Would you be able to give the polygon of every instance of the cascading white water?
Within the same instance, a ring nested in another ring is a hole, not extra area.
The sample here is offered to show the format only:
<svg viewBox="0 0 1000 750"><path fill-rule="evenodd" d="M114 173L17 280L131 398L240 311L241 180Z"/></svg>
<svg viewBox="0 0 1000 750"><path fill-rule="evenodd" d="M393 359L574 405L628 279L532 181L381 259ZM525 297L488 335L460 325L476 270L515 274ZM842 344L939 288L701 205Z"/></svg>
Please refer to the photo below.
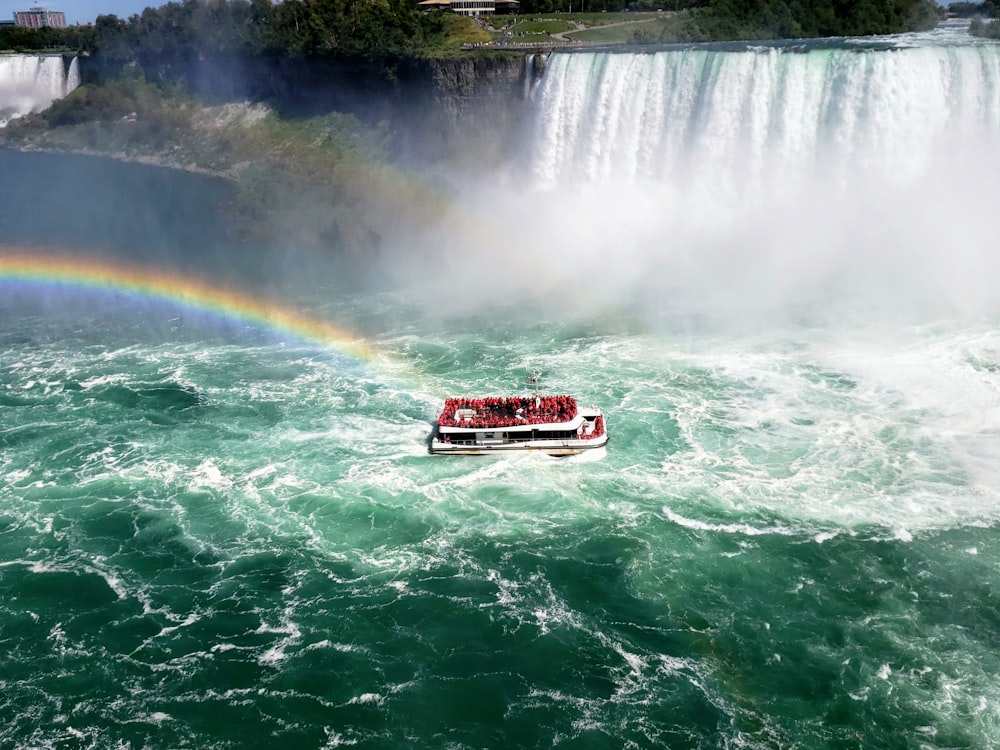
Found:
<svg viewBox="0 0 1000 750"><path fill-rule="evenodd" d="M921 173L935 147L1000 129L1000 46L983 45L887 50L815 49L804 53L772 48L733 52L700 49L623 54L589 53L552 56L539 94L540 125L536 169L542 180L555 184L569 178L598 182L616 180L675 180L730 195L774 183L791 185L818 171L845 184L872 173L905 181Z"/></svg>
<svg viewBox="0 0 1000 750"><path fill-rule="evenodd" d="M732 51L704 47L655 51L594 52L551 55L534 99L536 117L529 164L533 178L528 205L511 208L520 219L505 242L559 269L546 277L599 278L609 297L633 299L637 284L654 300L669 299L689 309L741 317L749 309L785 310L829 294L849 307L858 301L921 314L929 307L977 313L1000 311L1000 304L984 279L1000 272L992 242L994 198L1000 191L1000 45L970 43L967 38L952 43L908 37L872 42L805 43L793 49L763 46Z"/></svg>
<svg viewBox="0 0 1000 750"><path fill-rule="evenodd" d="M535 74L535 53L529 53L525 58L524 82L523 93L526 99L529 97L534 84Z"/></svg>
<svg viewBox="0 0 1000 750"><path fill-rule="evenodd" d="M80 85L80 78L78 58L74 57L70 62L67 70L63 96L64 96L72 91Z"/></svg>
<svg viewBox="0 0 1000 750"><path fill-rule="evenodd" d="M77 60L73 59L67 68L61 55L0 54L0 127L5 126L10 120L32 112L37 112L47 107L54 101L66 95L78 86L80 82Z"/></svg>

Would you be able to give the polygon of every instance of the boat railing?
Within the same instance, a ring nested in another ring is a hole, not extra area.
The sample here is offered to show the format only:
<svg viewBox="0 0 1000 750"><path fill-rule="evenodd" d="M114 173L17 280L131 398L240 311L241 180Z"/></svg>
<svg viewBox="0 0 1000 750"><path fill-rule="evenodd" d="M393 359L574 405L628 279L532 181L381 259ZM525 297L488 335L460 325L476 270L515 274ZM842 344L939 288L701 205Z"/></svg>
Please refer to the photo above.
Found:
<svg viewBox="0 0 1000 750"><path fill-rule="evenodd" d="M589 440L599 437L603 434L603 430L595 430L589 433L579 433L575 431L562 431L550 433L543 435L520 435L507 433L499 437L494 437L487 439L478 439L474 437L455 434L448 434L446 439L442 441L448 444L465 446L486 445L507 445L534 442L547 441Z"/></svg>
<svg viewBox="0 0 1000 750"><path fill-rule="evenodd" d="M530 424L560 423L572 420L579 413L575 399L567 395L558 396L467 398L446 398L444 411L440 413L437 421L439 425L484 428L499 428Z"/></svg>

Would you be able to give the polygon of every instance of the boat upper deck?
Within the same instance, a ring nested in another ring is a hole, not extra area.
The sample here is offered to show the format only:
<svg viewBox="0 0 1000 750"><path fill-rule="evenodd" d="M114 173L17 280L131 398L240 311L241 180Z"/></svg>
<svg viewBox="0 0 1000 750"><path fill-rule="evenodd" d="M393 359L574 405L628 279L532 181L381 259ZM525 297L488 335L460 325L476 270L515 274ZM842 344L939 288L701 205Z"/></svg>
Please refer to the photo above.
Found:
<svg viewBox="0 0 1000 750"><path fill-rule="evenodd" d="M539 424L560 424L570 422L578 415L578 407L574 397L567 395L544 396L535 395L522 397L452 398L446 399L444 410L440 415L437 422L439 426L448 427L491 429Z"/></svg>

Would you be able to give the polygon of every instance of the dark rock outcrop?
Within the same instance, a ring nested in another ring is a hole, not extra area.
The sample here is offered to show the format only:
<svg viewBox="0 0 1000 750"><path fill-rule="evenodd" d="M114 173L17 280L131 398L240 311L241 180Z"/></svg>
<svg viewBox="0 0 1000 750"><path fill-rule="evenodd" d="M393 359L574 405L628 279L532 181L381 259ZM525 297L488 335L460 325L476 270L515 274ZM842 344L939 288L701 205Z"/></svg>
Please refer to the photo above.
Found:
<svg viewBox="0 0 1000 750"><path fill-rule="evenodd" d="M238 57L203 59L191 62L169 57L135 61L147 78L167 82L179 81L210 101L261 101L289 117L304 117L337 111L351 113L373 126L388 123L400 152L422 159L434 160L466 144L505 148L513 143L523 123L529 91L542 70L543 55L510 53L495 54L472 53L465 57L441 59L408 58L391 60L310 60L284 57L244 59ZM119 75L122 63L95 57L85 61L83 74L86 81Z"/></svg>

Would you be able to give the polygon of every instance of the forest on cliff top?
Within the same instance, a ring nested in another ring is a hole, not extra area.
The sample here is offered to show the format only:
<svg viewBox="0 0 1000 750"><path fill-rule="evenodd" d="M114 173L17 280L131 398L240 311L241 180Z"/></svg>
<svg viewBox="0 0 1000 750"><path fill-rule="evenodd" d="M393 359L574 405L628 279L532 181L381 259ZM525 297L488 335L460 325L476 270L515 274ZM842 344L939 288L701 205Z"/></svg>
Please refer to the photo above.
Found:
<svg viewBox="0 0 1000 750"><path fill-rule="evenodd" d="M448 14L418 11L417 0L285 0L276 4L269 0L181 0L150 8L125 20L114 15L100 15L93 26L33 30L10 26L0 27L0 49L24 51L57 48L88 53L125 64L223 56L387 59L410 56L432 56L457 52L469 37L471 31ZM659 25L655 34L637 32L632 42L651 43L888 34L930 28L940 19L941 8L932 0L521 0L520 15L529 16L575 10L581 14L629 11L672 11L672 22Z"/></svg>

